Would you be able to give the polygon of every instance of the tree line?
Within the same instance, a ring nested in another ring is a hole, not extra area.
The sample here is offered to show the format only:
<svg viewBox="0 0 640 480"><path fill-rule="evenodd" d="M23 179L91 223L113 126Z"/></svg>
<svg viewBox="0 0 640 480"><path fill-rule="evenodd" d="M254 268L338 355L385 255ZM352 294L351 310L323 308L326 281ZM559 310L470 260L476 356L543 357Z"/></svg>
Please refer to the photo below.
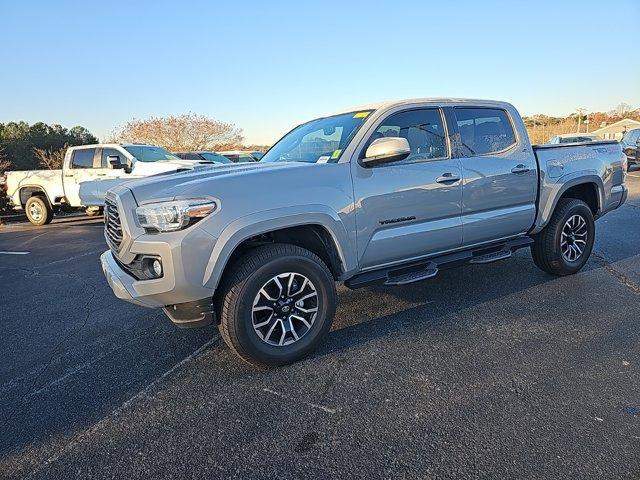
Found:
<svg viewBox="0 0 640 480"><path fill-rule="evenodd" d="M589 112L583 111L575 113L565 117L557 117L540 114L523 117L531 142L535 144L541 144L546 142L552 137L559 134L574 133L579 131L583 133L592 131L611 124L623 119L630 119L640 121L640 109L633 110L628 104L622 103L613 109L607 112Z"/></svg>
<svg viewBox="0 0 640 480"><path fill-rule="evenodd" d="M163 117L153 117L142 120L135 119L116 129L105 142L110 143L144 143L162 146L172 152L185 151L219 151L237 149L265 150L270 147L262 145L243 146L244 137L242 129L231 123L224 122L202 115L190 113ZM61 168L66 149L71 146L99 143L98 139L84 127L78 126L69 129L56 124L50 125L40 122L30 125L25 122L11 122L4 124L0 123L0 174L7 170L55 169Z"/></svg>
<svg viewBox="0 0 640 480"><path fill-rule="evenodd" d="M42 122L31 124L22 121L16 122L0 123L0 173L7 169L26 170L48 167L42 164L41 156L49 152L55 152L65 149L69 146L97 143L98 139L84 127L78 126L69 129L57 124L49 125Z"/></svg>

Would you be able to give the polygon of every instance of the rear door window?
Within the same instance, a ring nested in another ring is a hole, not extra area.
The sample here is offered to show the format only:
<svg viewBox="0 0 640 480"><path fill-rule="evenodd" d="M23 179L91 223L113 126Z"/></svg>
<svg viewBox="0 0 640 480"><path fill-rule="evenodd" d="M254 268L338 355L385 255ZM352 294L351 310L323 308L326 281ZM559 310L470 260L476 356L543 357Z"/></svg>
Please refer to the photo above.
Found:
<svg viewBox="0 0 640 480"><path fill-rule="evenodd" d="M96 148L88 148L86 149L79 149L74 151L71 164L72 168L77 169L88 169L93 168L94 159Z"/></svg>
<svg viewBox="0 0 640 480"><path fill-rule="evenodd" d="M503 151L516 143L515 133L507 112L501 109L456 107L454 110L463 150L465 156L485 155Z"/></svg>

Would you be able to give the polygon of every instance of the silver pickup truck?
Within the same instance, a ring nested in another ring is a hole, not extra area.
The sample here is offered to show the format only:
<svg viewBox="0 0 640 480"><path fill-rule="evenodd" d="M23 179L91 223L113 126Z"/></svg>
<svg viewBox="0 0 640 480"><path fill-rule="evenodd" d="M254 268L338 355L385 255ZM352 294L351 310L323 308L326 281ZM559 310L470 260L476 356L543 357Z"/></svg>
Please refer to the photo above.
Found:
<svg viewBox="0 0 640 480"><path fill-rule="evenodd" d="M337 303L335 281L343 281L350 289L374 284L403 285L432 277L441 269L466 263L488 263L510 257L515 250L529 246L535 264L552 275L576 274L589 259L595 236L594 220L621 205L626 199L626 158L617 142L593 142L567 145L531 146L521 117L511 104L493 101L448 99L417 99L370 105L348 110L299 125L277 142L258 163L222 165L180 174L169 174L119 186L106 193L105 236L110 249L101 256L102 268L116 297L148 307L161 307L177 326L199 326L216 320L225 342L244 360L260 366L282 365L302 358L315 347L330 328Z"/></svg>

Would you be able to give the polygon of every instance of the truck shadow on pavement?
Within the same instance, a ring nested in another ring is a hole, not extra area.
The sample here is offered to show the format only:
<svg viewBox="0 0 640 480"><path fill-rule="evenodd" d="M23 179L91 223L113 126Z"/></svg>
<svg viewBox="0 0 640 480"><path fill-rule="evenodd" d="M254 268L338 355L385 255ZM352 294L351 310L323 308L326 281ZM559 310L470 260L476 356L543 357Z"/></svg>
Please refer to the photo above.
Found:
<svg viewBox="0 0 640 480"><path fill-rule="evenodd" d="M487 265L470 265L443 271L432 279L400 287L371 286L363 291L352 291L344 287L339 290L340 301L332 329L325 346L320 348L315 355L322 356L350 349L410 330L422 328L436 328L437 324L450 321L442 318L449 316L459 321L447 328L462 329L473 327L473 321L480 320L474 311L475 307L483 305L484 309L502 315L506 320L526 316L531 319L542 318L548 319L557 314L552 306L540 301L540 286L556 281L561 289L571 284L575 288L586 288L586 276L589 272L602 266L594 256L577 276L557 277L544 273L536 267L528 252L519 252L509 260Z"/></svg>

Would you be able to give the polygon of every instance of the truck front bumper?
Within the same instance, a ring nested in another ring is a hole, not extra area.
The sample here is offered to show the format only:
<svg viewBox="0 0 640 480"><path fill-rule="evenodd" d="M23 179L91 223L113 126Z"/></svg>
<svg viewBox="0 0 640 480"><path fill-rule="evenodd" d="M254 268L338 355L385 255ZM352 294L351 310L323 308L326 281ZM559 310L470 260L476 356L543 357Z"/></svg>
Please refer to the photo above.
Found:
<svg viewBox="0 0 640 480"><path fill-rule="evenodd" d="M164 307L165 305L160 303L156 300L147 296L142 296L136 293L133 284L136 280L118 265L111 251L110 250L103 253L100 257L103 272L106 278L108 283L116 297L134 304L152 308Z"/></svg>
<svg viewBox="0 0 640 480"><path fill-rule="evenodd" d="M166 291L165 287L160 287L155 294L151 294L147 291L143 295L135 285L145 281L138 280L134 278L118 264L110 250L103 253L100 257L102 269L106 279L113 292L118 298L134 304L150 308L163 308L164 312L175 325L181 328L188 328L205 326L211 323L214 318L212 302L212 294L198 300L191 300L189 296L182 297L173 295L171 291ZM166 298L166 294L171 294L174 303L168 304Z"/></svg>

